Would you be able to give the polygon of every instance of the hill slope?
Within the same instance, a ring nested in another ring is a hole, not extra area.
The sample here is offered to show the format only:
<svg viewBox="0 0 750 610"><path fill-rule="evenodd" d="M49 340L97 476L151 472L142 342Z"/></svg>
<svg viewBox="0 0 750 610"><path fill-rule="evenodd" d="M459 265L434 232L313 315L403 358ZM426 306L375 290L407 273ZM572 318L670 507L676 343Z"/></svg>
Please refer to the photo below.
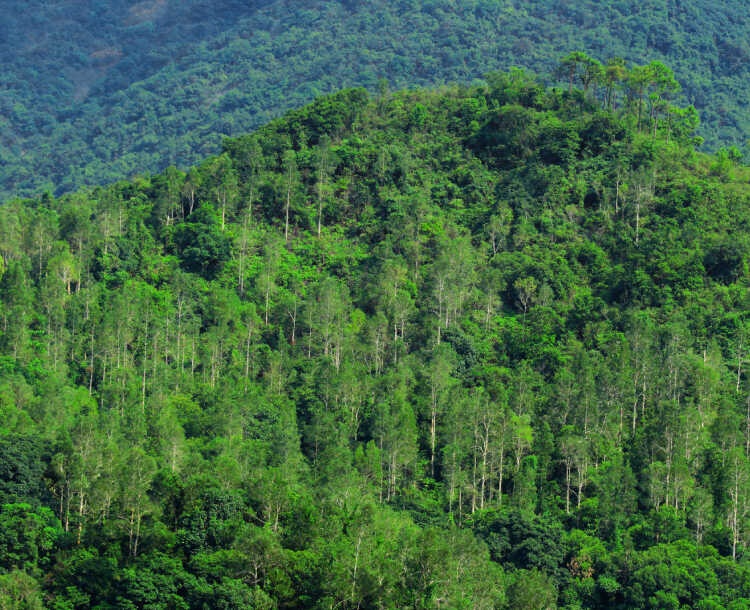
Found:
<svg viewBox="0 0 750 610"><path fill-rule="evenodd" d="M626 2L519 2L493 0L414 2L312 2L301 8L281 0L260 2L155 0L141 3L65 1L12 3L1 26L0 49L3 89L0 93L0 195L69 191L77 185L116 180L145 170L156 171L170 164L185 167L220 149L220 136L244 133L320 94L359 84L375 92L379 79L387 79L394 88L450 82L468 83L492 70L518 65L550 75L564 55L579 48L602 61L618 55L634 66L655 58L672 66L684 88L684 101L698 107L708 148L745 144L748 132L748 7L742 2L708 3L701 0Z"/></svg>
<svg viewBox="0 0 750 610"><path fill-rule="evenodd" d="M750 175L728 154L706 157L692 150L692 115L677 108L643 117L638 99L609 112L583 91L549 90L518 71L488 76L489 86L385 94L371 99L361 88L322 98L245 137L227 141L223 153L184 174L178 170L63 196L7 203L0 218L0 526L0 597L6 605L133 607L534 607L603 608L728 606L750 599L747 557L750 528L750 468L747 408L748 278Z"/></svg>

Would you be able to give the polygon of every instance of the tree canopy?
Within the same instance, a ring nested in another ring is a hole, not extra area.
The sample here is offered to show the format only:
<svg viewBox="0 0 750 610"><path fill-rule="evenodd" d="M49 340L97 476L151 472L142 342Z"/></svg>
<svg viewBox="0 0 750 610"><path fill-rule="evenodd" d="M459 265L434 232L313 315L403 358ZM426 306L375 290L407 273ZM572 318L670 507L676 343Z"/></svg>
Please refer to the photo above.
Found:
<svg viewBox="0 0 750 610"><path fill-rule="evenodd" d="M186 171L175 168L61 196L7 201L0 219L0 603L10 607L91 608L528 608L739 607L750 602L750 470L748 253L750 249L750 173L732 150L711 156L697 151L695 109L676 105L674 76L663 64L602 63L587 78L579 56L560 59L573 83L548 87L522 70L489 74L482 84L394 92L350 89L317 99L248 135L224 140L221 153Z"/></svg>

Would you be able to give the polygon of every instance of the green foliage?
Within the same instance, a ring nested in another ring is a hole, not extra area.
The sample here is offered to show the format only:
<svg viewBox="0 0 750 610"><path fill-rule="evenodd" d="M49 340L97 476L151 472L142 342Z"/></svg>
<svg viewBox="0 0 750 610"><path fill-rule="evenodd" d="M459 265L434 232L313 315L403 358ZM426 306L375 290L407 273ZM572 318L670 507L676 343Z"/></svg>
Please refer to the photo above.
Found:
<svg viewBox="0 0 750 610"><path fill-rule="evenodd" d="M43 442L39 437L16 434L10 434L0 437L0 498L3 503L26 502L38 502L46 500L46 489L43 478L45 467L45 459Z"/></svg>
<svg viewBox="0 0 750 610"><path fill-rule="evenodd" d="M23 571L13 571L9 573L0 575L0 607L5 608L12 608L20 610L41 610L45 607L43 603L40 584Z"/></svg>
<svg viewBox="0 0 750 610"><path fill-rule="evenodd" d="M220 219L215 211L209 204L204 204L186 218L186 222L177 225L174 239L181 264L186 271L198 273L210 280L217 275L223 264L230 258L230 239L222 232Z"/></svg>
<svg viewBox="0 0 750 610"><path fill-rule="evenodd" d="M527 73L492 74L475 86L399 92L344 90L225 144L223 153L184 173L178 169L69 195L8 203L0 220L0 412L0 547L0 603L16 607L277 608L729 607L749 598L750 478L748 448L748 172L734 155L705 156L695 151L690 112L664 104L675 83L664 65L633 66L574 55L572 85L548 89ZM620 88L635 72L644 91Z"/></svg>
<svg viewBox="0 0 750 610"><path fill-rule="evenodd" d="M0 512L0 520L2 535L0 542L0 566L6 574L16 570L33 573L39 569L49 567L52 552L61 533L60 524L56 520L50 509L42 507L35 511L29 504L4 504Z"/></svg>

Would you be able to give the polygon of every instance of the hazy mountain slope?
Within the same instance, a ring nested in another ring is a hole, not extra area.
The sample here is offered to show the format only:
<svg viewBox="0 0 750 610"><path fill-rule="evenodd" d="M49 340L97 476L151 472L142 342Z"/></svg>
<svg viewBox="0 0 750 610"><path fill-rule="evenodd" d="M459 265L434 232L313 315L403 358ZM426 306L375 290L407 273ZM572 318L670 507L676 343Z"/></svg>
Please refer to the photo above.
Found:
<svg viewBox="0 0 750 610"><path fill-rule="evenodd" d="M581 48L601 60L620 55L635 65L660 58L673 68L684 88L684 100L700 110L708 147L744 143L747 138L748 68L748 8L744 2L709 3L701 1L570 2L490 0L414 2L221 2L157 0L143 3L58 1L18 4L3 23L0 50L4 88L0 93L0 190L5 196L45 187L54 191L176 164L182 167L218 150L221 134L241 134L320 93L358 84L375 90L379 79L386 78L394 87L450 81L469 82L489 71L519 65L544 74L551 74L562 55Z"/></svg>

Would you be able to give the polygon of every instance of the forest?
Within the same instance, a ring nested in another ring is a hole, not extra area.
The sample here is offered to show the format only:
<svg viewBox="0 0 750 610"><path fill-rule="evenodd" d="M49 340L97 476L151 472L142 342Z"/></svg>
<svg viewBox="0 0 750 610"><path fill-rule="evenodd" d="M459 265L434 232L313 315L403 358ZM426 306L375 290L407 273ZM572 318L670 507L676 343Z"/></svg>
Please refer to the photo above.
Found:
<svg viewBox="0 0 750 610"><path fill-rule="evenodd" d="M82 186L103 184L175 166L184 170L221 151L221 136L239 136L320 95L360 85L375 95L383 78L395 89L456 83L470 85L489 71L519 67L536 72L547 85L557 84L553 74L561 58L576 48L600 59L622 57L630 67L651 58L671 66L682 86L680 104L696 106L702 118L699 132L706 152L736 145L745 155L750 127L749 115L750 47L747 42L750 15L746 1L728 0L718 3L705 0L461 0L403 0L393 1L315 0L301 5L282 0L106 0L6 0L0 39L0 201L15 196L61 195Z"/></svg>
<svg viewBox="0 0 750 610"><path fill-rule="evenodd" d="M750 294L750 173L736 148L700 153L697 110L675 103L678 85L671 70L658 61L630 68L573 53L560 66L561 86L549 87L521 69L488 74L482 83L403 91L350 89L321 97L248 135L223 140L221 153L186 171L175 168L62 195L8 200L0 223L0 607L33 609L428 608L750 608Z"/></svg>

